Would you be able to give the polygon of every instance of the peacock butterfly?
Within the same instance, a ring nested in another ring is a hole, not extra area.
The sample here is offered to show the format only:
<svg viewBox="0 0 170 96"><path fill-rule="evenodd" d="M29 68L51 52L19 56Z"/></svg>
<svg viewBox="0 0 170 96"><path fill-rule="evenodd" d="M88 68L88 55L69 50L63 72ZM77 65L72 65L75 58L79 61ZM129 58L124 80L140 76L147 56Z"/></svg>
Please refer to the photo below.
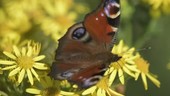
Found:
<svg viewBox="0 0 170 96"><path fill-rule="evenodd" d="M99 7L94 11L86 15L84 21L76 24L70 27L66 33L59 41L58 49L56 51L55 59L53 63L51 68L51 72L49 74L51 77L57 80L63 80L65 79L76 84L81 88L87 88L95 84L101 79L108 67L111 62L115 62L116 60L120 58L120 57L115 54L111 53L111 50L114 44L115 38L115 33L117 32L119 23L120 13L120 4L119 0L102 0L102 1Z"/></svg>

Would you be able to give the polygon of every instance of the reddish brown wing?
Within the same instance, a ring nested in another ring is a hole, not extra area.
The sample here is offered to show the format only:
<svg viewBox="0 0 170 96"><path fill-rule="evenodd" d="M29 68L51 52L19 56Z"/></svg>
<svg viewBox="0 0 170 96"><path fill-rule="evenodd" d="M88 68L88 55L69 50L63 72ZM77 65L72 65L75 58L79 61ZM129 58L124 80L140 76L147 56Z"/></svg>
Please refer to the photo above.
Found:
<svg viewBox="0 0 170 96"><path fill-rule="evenodd" d="M106 64L101 64L97 65L93 65L81 70L76 74L75 74L71 77L70 81L77 84L80 88L87 88L95 84L103 77L104 73L107 69L107 68Z"/></svg>
<svg viewBox="0 0 170 96"><path fill-rule="evenodd" d="M92 37L97 41L99 42L103 42L107 44L105 45L112 43L111 40L112 42L113 37L117 31L118 28L117 28L119 24L120 10L119 0L103 0L103 1L100 8L93 12L87 15L84 22L84 27L85 25L86 30L90 32Z"/></svg>
<svg viewBox="0 0 170 96"><path fill-rule="evenodd" d="M71 82L72 83L74 83L78 85L80 89L81 88L87 88L97 83L102 77L107 68L106 64L95 64L97 65L91 64L93 65L84 68L82 67L81 66L77 68L75 64L72 64L71 66L67 64L53 64L52 69L52 70L56 72L53 74L52 72L51 76L55 77L53 78L56 79L62 80L65 79ZM67 71L65 71L61 73L62 68L65 68L63 69ZM57 72L58 74L55 73Z"/></svg>
<svg viewBox="0 0 170 96"><path fill-rule="evenodd" d="M120 9L119 11L120 6L118 0L103 0L103 1L100 7L96 10L86 16L84 22L76 24L69 28L66 34L59 40L59 44L58 49L57 49L54 63L52 65L50 75L52 77L55 79L66 79L70 81L74 82L79 85L83 88L86 88L92 85L96 84L96 82L100 79L104 72L107 67L108 66L106 66L108 62L106 62L110 54L107 54L112 46L112 40L117 30L117 27L119 23ZM102 56L98 56L98 54L100 55ZM103 56L103 58L99 57Z"/></svg>

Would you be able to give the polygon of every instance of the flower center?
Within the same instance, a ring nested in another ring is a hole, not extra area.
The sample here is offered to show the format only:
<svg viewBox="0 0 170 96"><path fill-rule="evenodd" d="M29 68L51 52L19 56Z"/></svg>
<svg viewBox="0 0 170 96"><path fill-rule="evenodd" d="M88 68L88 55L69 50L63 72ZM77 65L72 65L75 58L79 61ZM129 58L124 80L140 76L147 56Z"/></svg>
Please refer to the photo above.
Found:
<svg viewBox="0 0 170 96"><path fill-rule="evenodd" d="M33 57L24 56L20 56L22 57L18 57L17 62L19 65L21 67L25 69L32 68L32 67L34 63L33 59L31 58Z"/></svg>
<svg viewBox="0 0 170 96"><path fill-rule="evenodd" d="M121 69L125 64L126 63L124 58L119 59L117 62L114 62L110 65L114 68L117 69Z"/></svg>
<svg viewBox="0 0 170 96"><path fill-rule="evenodd" d="M145 74L149 72L149 65L143 58L139 58L135 60L135 64L136 62L137 67L140 71L145 73Z"/></svg>
<svg viewBox="0 0 170 96"><path fill-rule="evenodd" d="M54 87L50 87L46 88L45 90L43 90L41 94L44 96L59 96L59 94L60 92L58 88Z"/></svg>
<svg viewBox="0 0 170 96"><path fill-rule="evenodd" d="M106 76L107 77L103 77L97 84L98 87L103 89L107 89L108 87L108 83L107 85L108 81L108 77Z"/></svg>

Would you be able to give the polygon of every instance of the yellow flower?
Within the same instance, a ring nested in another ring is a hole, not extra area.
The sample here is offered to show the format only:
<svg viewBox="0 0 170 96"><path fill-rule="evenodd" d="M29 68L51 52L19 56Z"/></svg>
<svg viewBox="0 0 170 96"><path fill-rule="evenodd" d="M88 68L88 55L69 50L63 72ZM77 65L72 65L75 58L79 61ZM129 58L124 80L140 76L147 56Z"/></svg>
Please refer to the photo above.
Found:
<svg viewBox="0 0 170 96"><path fill-rule="evenodd" d="M73 10L78 6L76 5L81 5L74 2L72 1L74 0L21 0L23 1L14 0L9 2L9 1L2 0L1 5L3 5L1 9L0 10L0 35L3 35L3 33L12 32L14 31L20 34L22 34L28 32L32 28L36 26L40 27L42 31L43 32L47 35L53 36L52 37L53 39L57 40L65 33L69 26L71 26L77 18L78 14L77 12L71 10ZM82 11L79 14L84 14L82 9ZM83 7L84 6L80 7L83 8ZM34 31L33 29L32 33Z"/></svg>
<svg viewBox="0 0 170 96"><path fill-rule="evenodd" d="M68 92L61 90L60 90L58 86L59 86L59 82L57 82L53 80L49 77L48 78L47 73L45 77L44 75L44 77L40 79L40 83L42 87L40 88L42 89L38 88L27 88L26 91L28 93L33 94L37 96L79 96L77 95L73 92Z"/></svg>
<svg viewBox="0 0 170 96"><path fill-rule="evenodd" d="M90 95L91 94L93 96L125 96L121 94L116 92L116 91L113 90L109 88L108 81L108 77L106 76L104 77L95 85L89 88L84 91L83 91L82 95Z"/></svg>
<svg viewBox="0 0 170 96"><path fill-rule="evenodd" d="M8 33L3 34L5 33L0 34L1 36L2 34L2 39L0 41L0 49L3 50L4 50L8 52L12 52L13 49L12 48L13 45L18 45L18 44L20 40L20 35L18 33L14 32L6 32Z"/></svg>
<svg viewBox="0 0 170 96"><path fill-rule="evenodd" d="M53 39L57 40L56 41L63 36L66 31L67 31L68 27L72 25L74 22L74 21L77 17L77 13L69 10L74 7L74 3L73 0L58 0L54 1L44 0L44 2L42 2L42 4L45 10L49 16L47 17L45 13L43 19L39 22L41 23L41 27L43 31L46 35L51 35Z"/></svg>
<svg viewBox="0 0 170 96"><path fill-rule="evenodd" d="M109 78L109 85L111 85L115 79L117 74L118 74L120 82L121 82L123 85L125 81L124 78L124 72L133 77L135 77L135 76L134 72L139 71L136 68L136 66L134 60L137 57L133 55L133 52L136 50L133 48L129 48L128 46L124 45L124 44L123 40L121 40L118 45L115 45L112 50L112 53L115 54L116 54L121 57L118 61L114 62L111 63L109 68L105 73L105 75L110 75Z"/></svg>
<svg viewBox="0 0 170 96"><path fill-rule="evenodd" d="M135 59L135 62L137 66L137 68L139 71L135 73L136 75L136 81L138 78L140 74L144 85L145 90L149 89L148 88L147 81L146 77L148 77L148 79L149 79L158 87L160 87L160 83L149 71L149 63L143 59L143 58L139 56L139 55L138 53L138 58Z"/></svg>
<svg viewBox="0 0 170 96"><path fill-rule="evenodd" d="M144 2L146 2L152 6L152 9L151 14L154 16L160 16L161 15L161 11L165 13L170 13L170 0L144 0Z"/></svg>
<svg viewBox="0 0 170 96"><path fill-rule="evenodd" d="M170 8L169 4L170 6L170 0L147 0L148 3L152 5L153 9L155 9L164 8L162 9Z"/></svg>
<svg viewBox="0 0 170 96"><path fill-rule="evenodd" d="M55 88L51 87L52 88L48 88L44 90L43 91L35 88L27 88L26 91L27 93L34 94L36 96L79 96L77 95L76 95L73 93L72 92L60 91Z"/></svg>
<svg viewBox="0 0 170 96"><path fill-rule="evenodd" d="M31 83L32 86L34 82L33 81L33 76L31 75L33 75L38 79L36 80L40 80L38 75L36 71L34 70L37 69L42 70L46 70L49 68L43 63L38 62L46 57L43 55L39 55L39 57L37 53L35 54L34 52L39 52L40 49L34 48L37 47L38 43L34 43L33 46L31 46L29 45L31 41L29 43L28 41L28 46L26 47L22 47L20 50L17 46L13 46L13 52L8 52L4 51L3 53L8 57L9 57L9 60L0 60L0 64L5 66L7 67L3 67L2 70L10 70L9 77L18 75L18 83L21 83L25 76L26 74L28 78L30 83Z"/></svg>

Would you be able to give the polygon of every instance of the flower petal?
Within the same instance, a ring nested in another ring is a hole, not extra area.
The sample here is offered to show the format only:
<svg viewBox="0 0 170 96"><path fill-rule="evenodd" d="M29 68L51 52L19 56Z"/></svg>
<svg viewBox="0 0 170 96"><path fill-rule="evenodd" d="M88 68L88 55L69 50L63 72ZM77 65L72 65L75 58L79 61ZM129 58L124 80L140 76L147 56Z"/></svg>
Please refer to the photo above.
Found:
<svg viewBox="0 0 170 96"><path fill-rule="evenodd" d="M117 72L116 68L114 71L113 69L113 71L109 77L109 86L114 82Z"/></svg>
<svg viewBox="0 0 170 96"><path fill-rule="evenodd" d="M101 96L106 96L106 92L103 88L101 91Z"/></svg>
<svg viewBox="0 0 170 96"><path fill-rule="evenodd" d="M19 74L18 81L20 84L24 78L25 74L25 69L23 68Z"/></svg>
<svg viewBox="0 0 170 96"><path fill-rule="evenodd" d="M97 91L97 96L103 96L102 91L102 89L100 87Z"/></svg>
<svg viewBox="0 0 170 96"><path fill-rule="evenodd" d="M136 66L132 65L125 64L125 67L132 71L139 72L139 71Z"/></svg>
<svg viewBox="0 0 170 96"><path fill-rule="evenodd" d="M61 94L65 96L69 96L69 95L73 96L75 94L73 92L69 92L63 91L61 89L60 94Z"/></svg>
<svg viewBox="0 0 170 96"><path fill-rule="evenodd" d="M10 72L8 76L9 76L9 77L14 75L18 73L20 73L18 72L22 69L19 67L16 68Z"/></svg>
<svg viewBox="0 0 170 96"><path fill-rule="evenodd" d="M119 79L122 84L124 84L124 75L122 69L119 69L118 72Z"/></svg>
<svg viewBox="0 0 170 96"><path fill-rule="evenodd" d="M104 74L105 76L109 74L111 74L114 69L114 67L110 67Z"/></svg>
<svg viewBox="0 0 170 96"><path fill-rule="evenodd" d="M148 88L146 76L142 71L141 75L144 86L145 90L149 89Z"/></svg>
<svg viewBox="0 0 170 96"><path fill-rule="evenodd" d="M83 91L82 95L86 95L92 93L96 90L97 87L95 86L93 86L89 88L84 91Z"/></svg>
<svg viewBox="0 0 170 96"><path fill-rule="evenodd" d="M11 53L4 51L3 54L4 54L10 58L14 60L16 60L16 56Z"/></svg>
<svg viewBox="0 0 170 96"><path fill-rule="evenodd" d="M124 95L117 92L109 88L109 93L113 95L110 96L124 96Z"/></svg>
<svg viewBox="0 0 170 96"><path fill-rule="evenodd" d="M22 56L25 56L26 54L26 48L24 46L21 51Z"/></svg>
<svg viewBox="0 0 170 96"><path fill-rule="evenodd" d="M130 70L125 67L123 67L124 72L125 72L132 77L135 77L135 74L130 71Z"/></svg>
<svg viewBox="0 0 170 96"><path fill-rule="evenodd" d="M39 82L40 80L40 79L38 75L32 67L31 70L31 71L35 77L36 77Z"/></svg>
<svg viewBox="0 0 170 96"><path fill-rule="evenodd" d="M28 49L27 56L31 56L33 51L32 48L33 47L28 47Z"/></svg>
<svg viewBox="0 0 170 96"><path fill-rule="evenodd" d="M13 69L17 67L17 65L11 65L13 66L8 66L1 69L3 70L8 70Z"/></svg>
<svg viewBox="0 0 170 96"><path fill-rule="evenodd" d="M118 48L117 52L119 55L122 51L124 42L123 44L123 40L122 39L119 43L117 50Z"/></svg>
<svg viewBox="0 0 170 96"><path fill-rule="evenodd" d="M136 63L132 60L124 60L129 64L134 64Z"/></svg>
<svg viewBox="0 0 170 96"><path fill-rule="evenodd" d="M45 55L42 55L38 56L32 59L35 61L39 61L45 58Z"/></svg>
<svg viewBox="0 0 170 96"><path fill-rule="evenodd" d="M108 96L112 96L112 94L108 91L110 90L106 90L106 91L108 95ZM114 96L114 95L113 94L113 96Z"/></svg>
<svg viewBox="0 0 170 96"><path fill-rule="evenodd" d="M33 88L27 88L26 91L27 93L36 94L41 94L41 90L40 90Z"/></svg>
<svg viewBox="0 0 170 96"><path fill-rule="evenodd" d="M27 71L28 78L31 84L32 86L34 82L33 81L32 73L31 73L30 69L25 70Z"/></svg>
<svg viewBox="0 0 170 96"><path fill-rule="evenodd" d="M3 65L12 65L16 63L15 61L10 61L4 60L0 60L0 64Z"/></svg>
<svg viewBox="0 0 170 96"><path fill-rule="evenodd" d="M155 78L148 73L149 74L146 74L149 79L158 87L160 87L160 82Z"/></svg>
<svg viewBox="0 0 170 96"><path fill-rule="evenodd" d="M34 64L33 67L40 70L45 70L49 69L47 65L43 63L38 63L38 62Z"/></svg>
<svg viewBox="0 0 170 96"><path fill-rule="evenodd" d="M19 50L16 46L13 46L13 48L14 52L17 57L21 56L21 54Z"/></svg>
<svg viewBox="0 0 170 96"><path fill-rule="evenodd" d="M137 58L136 54L135 56L130 57L125 60L126 62L126 60L129 61L133 61Z"/></svg>
<svg viewBox="0 0 170 96"><path fill-rule="evenodd" d="M136 72L135 75L135 80L138 80L138 78L140 74L140 72Z"/></svg>

